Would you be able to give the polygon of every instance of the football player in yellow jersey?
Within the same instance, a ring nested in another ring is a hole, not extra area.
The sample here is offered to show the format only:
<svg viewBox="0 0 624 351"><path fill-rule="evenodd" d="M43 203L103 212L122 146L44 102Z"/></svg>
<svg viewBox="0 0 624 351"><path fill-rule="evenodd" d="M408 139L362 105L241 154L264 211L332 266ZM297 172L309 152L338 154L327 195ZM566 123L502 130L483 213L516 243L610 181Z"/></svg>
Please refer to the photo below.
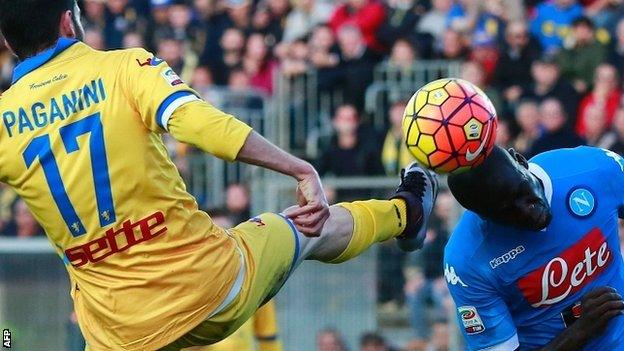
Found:
<svg viewBox="0 0 624 351"><path fill-rule="evenodd" d="M437 187L435 177L414 165L407 169L393 199L343 203L329 208L317 173L310 164L279 149L234 117L215 109L184 83L166 63L141 49L104 52L92 49L80 41L83 32L76 0L0 0L0 28L8 46L21 61L15 69L11 87L0 96L0 178L22 197L45 230L51 244L63 258L73 286L71 292L79 324L87 342L87 350L180 350L191 346L215 344L235 331L278 291L293 269L305 259L337 264L358 255L374 243L396 238L401 249L414 250L421 247ZM228 231L215 225L204 211L200 211L167 154L160 135L164 133L225 160L250 163L291 176L297 183L298 204L280 214L265 213Z"/></svg>

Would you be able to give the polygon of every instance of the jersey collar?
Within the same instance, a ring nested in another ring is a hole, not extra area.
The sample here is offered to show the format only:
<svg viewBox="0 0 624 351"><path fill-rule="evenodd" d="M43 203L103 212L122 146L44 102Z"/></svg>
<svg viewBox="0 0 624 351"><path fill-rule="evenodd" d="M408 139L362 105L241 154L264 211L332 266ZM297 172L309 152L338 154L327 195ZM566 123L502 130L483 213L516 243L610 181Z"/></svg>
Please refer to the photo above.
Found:
<svg viewBox="0 0 624 351"><path fill-rule="evenodd" d="M34 56L28 58L20 62L15 68L13 73L12 84L14 84L21 78L45 64L74 44L78 42L78 39L60 38L54 46Z"/></svg>

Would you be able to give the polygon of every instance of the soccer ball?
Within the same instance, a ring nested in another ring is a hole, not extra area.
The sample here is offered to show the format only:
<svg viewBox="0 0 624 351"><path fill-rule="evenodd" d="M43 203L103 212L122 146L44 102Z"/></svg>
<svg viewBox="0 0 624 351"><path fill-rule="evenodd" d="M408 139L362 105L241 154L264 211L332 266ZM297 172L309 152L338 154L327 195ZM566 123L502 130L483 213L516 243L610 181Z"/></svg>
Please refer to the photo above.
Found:
<svg viewBox="0 0 624 351"><path fill-rule="evenodd" d="M427 84L417 91L409 101L405 109L402 125L406 144L410 152L420 164L438 173L459 173L477 166L483 162L494 146L497 126L496 112L490 100L479 88L468 82L460 79L451 78L437 80Z"/></svg>

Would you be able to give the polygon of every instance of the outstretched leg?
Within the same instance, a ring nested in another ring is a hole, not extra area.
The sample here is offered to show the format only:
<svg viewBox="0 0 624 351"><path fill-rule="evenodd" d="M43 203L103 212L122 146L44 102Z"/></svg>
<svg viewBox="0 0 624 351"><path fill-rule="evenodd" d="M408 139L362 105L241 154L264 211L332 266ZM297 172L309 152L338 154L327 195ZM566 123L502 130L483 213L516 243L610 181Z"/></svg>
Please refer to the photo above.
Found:
<svg viewBox="0 0 624 351"><path fill-rule="evenodd" d="M317 260L328 263L340 263L359 255L375 243L384 241L394 238L398 238L399 247L407 251L412 251L421 247L425 236L425 228L437 194L437 181L433 175L413 164L402 176L402 181L394 197L389 200L372 200L338 204L330 208L330 216L323 229L319 238L308 238L300 235L301 255L303 259Z"/></svg>

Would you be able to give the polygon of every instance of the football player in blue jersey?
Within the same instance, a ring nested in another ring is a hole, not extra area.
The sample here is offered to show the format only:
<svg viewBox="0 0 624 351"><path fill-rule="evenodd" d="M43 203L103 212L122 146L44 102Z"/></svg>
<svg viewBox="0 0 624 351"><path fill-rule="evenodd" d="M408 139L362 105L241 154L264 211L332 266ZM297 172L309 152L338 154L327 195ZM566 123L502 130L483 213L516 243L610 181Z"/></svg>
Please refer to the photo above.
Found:
<svg viewBox="0 0 624 351"><path fill-rule="evenodd" d="M624 303L620 294L624 289L624 273L618 233L618 215L624 204L624 160L612 151L589 147L555 150L538 155L529 161L517 152L496 147L482 166L467 172L449 176L448 183L453 195L467 209L447 244L444 263L445 275L452 296L456 304L458 322L470 350L506 351L511 350L580 350L613 351L624 350Z"/></svg>

